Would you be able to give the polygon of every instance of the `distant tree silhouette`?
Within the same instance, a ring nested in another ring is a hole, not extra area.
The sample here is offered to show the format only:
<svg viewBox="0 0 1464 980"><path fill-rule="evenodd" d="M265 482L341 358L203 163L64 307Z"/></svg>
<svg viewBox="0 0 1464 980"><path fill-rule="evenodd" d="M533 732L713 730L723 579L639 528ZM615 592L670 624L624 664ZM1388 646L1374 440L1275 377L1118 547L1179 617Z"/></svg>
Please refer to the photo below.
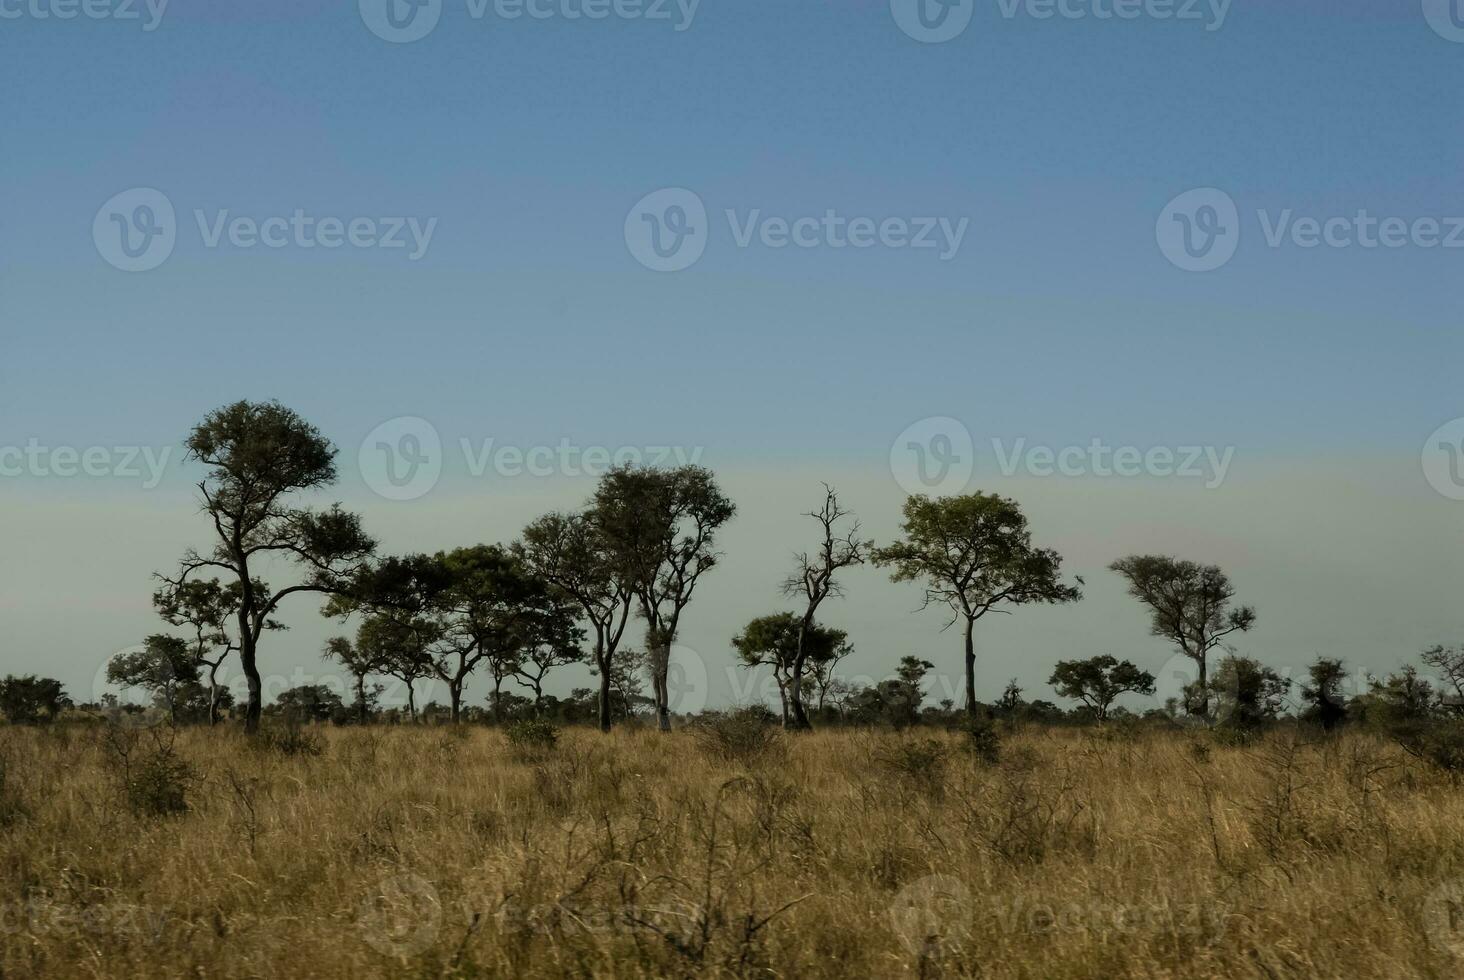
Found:
<svg viewBox="0 0 1464 980"><path fill-rule="evenodd" d="M924 582L924 606L945 605L955 614L951 622L964 623L965 676L965 711L974 718L980 711L975 694L973 624L996 608L1034 603L1061 603L1081 599L1080 589L1060 581L1061 558L1055 550L1033 547L1025 518L1015 501L992 494L978 494L933 499L919 495L909 497L904 507L903 540L875 550L872 559L876 565L892 567L891 580Z"/></svg>
<svg viewBox="0 0 1464 980"><path fill-rule="evenodd" d="M1217 567L1160 555L1134 555L1113 562L1109 567L1127 580L1130 594L1145 604L1151 612L1151 634L1173 641L1184 655L1195 661L1198 669L1197 690L1200 696L1186 708L1198 708L1195 714L1208 718L1211 688L1208 675L1208 657L1232 633L1248 631L1257 620L1254 608L1247 606L1231 607L1234 591L1226 575Z"/></svg>
<svg viewBox="0 0 1464 980"><path fill-rule="evenodd" d="M678 635L682 616L702 575L719 563L714 541L718 531L735 513L735 505L722 492L710 471L697 465L665 469L625 465L613 468L602 477L589 515L611 557L617 576L627 579L637 598L640 612L647 625L646 645L659 728L670 731L670 712L668 678L670 651Z"/></svg>
<svg viewBox="0 0 1464 980"><path fill-rule="evenodd" d="M8 675L0 681L0 713L13 724L33 724L38 722L54 720L59 714L73 703L66 694L60 681L31 675Z"/></svg>
<svg viewBox="0 0 1464 980"><path fill-rule="evenodd" d="M1291 682L1252 658L1230 655L1221 660L1214 675L1209 680L1209 689L1217 698L1228 726L1242 728L1253 728L1276 717L1284 706L1285 698L1291 687Z"/></svg>
<svg viewBox="0 0 1464 980"><path fill-rule="evenodd" d="M810 654L811 635L816 627L815 616L825 598L843 595L835 576L841 569L864 564L874 542L859 539L860 525L855 519L844 532L836 527L852 514L841 507L835 489L824 483L825 498L821 508L805 514L820 524L818 547L813 553L801 552L795 556L795 570L784 582L783 591L786 596L803 599L804 609L799 621L795 654L787 672L788 677L785 707L791 706L793 727L804 730L812 728L803 701L803 679Z"/></svg>
<svg viewBox="0 0 1464 980"><path fill-rule="evenodd" d="M598 718L601 731L609 731L612 719L612 683L615 657L631 612L635 591L630 573L618 559L597 522L582 514L557 513L544 516L527 526L516 549L530 569L559 593L578 605L594 636L593 661L599 679Z"/></svg>
<svg viewBox="0 0 1464 980"><path fill-rule="evenodd" d="M791 701L791 675L800 651L800 640L805 662L814 672L839 656L840 649L844 647L846 634L842 631L827 628L815 623L805 628L802 616L787 611L752 619L731 642L744 667L769 666L772 670L780 695L782 724L786 727L796 727Z"/></svg>
<svg viewBox="0 0 1464 980"><path fill-rule="evenodd" d="M177 724L180 705L189 685L196 685L199 680L199 665L187 642L180 638L163 634L154 634L145 639L142 649L119 654L108 664L106 673L108 681L119 686L140 688L152 694L158 705L168 712L170 722Z"/></svg>
<svg viewBox="0 0 1464 980"><path fill-rule="evenodd" d="M319 431L282 404L239 401L208 414L187 439L187 457L210 467L209 475L197 485L218 541L208 553L186 552L177 576L160 576L167 587L178 590L206 570L224 570L238 583L236 618L241 667L249 687L244 730L256 733L262 709L262 684L257 665L258 642L282 600L296 592L333 593L372 552L376 544L362 530L359 519L335 506L322 512L290 506L291 494L326 487L336 480L335 449ZM305 574L302 582L272 591L257 577L259 565L280 557L291 561Z"/></svg>
<svg viewBox="0 0 1464 980"><path fill-rule="evenodd" d="M1111 655L1102 655L1082 660L1058 661L1048 681L1060 696L1080 700L1092 709L1099 721L1107 721L1109 708L1115 699L1125 693L1153 694L1155 689L1155 677L1128 661L1119 661Z"/></svg>
<svg viewBox="0 0 1464 980"><path fill-rule="evenodd" d="M1340 659L1319 658L1308 667L1309 683L1302 686L1302 697L1310 706L1302 717L1318 723L1327 731L1333 730L1346 720L1348 713L1347 702L1339 688L1346 675L1343 663Z"/></svg>

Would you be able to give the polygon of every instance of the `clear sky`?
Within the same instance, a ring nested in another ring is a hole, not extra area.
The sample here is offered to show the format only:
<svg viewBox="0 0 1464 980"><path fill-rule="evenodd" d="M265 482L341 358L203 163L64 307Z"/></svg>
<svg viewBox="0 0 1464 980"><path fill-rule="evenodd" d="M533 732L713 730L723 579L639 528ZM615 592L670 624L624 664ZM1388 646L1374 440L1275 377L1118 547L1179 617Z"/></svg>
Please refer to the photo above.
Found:
<svg viewBox="0 0 1464 980"><path fill-rule="evenodd" d="M989 699L1013 675L1039 696L1055 658L1111 652L1159 670L1168 654L1104 565L1125 552L1158 550L1223 564L1261 619L1240 648L1293 671L1319 652L1385 671L1434 642L1463 641L1464 505L1431 487L1420 455L1435 429L1463 415L1459 289L1464 217L1464 32L1434 0L1119 1L1107 0L968 0L939 22L960 32L936 43L903 0L716 0L655 6L552 0L515 19L512 0L429 0L410 22L407 0L210 2L97 0L72 20L69 0L0 0L0 330L0 447L174 447L162 480L56 475L54 461L0 477L0 670L51 673L85 699L105 657L155 630L148 575L208 539L176 447L202 413L235 398L280 398L317 424L342 447L340 498L357 507L391 552L509 539L536 512L584 499L592 477L476 474L459 445L698 448L743 507L723 538L728 560L694 601L683 639L707 667L710 702L734 700L727 638L749 617L781 607L776 590L823 479L835 480L876 538L893 535L904 490L890 452L921 419L951 417L976 448L971 487L1014 494L1028 507L1038 542L1058 548L1089 582L1089 599L1067 610L1029 609L981 626L978 692ZM904 653L920 653L957 676L959 639L905 587L866 569L823 618L851 632L859 673L882 674ZM1001 470L1012 446L1083 447L1234 448L1223 478ZM443 478L412 500L383 499L356 463L368 432L401 415L426 419L442 441ZM1170 201L1203 187L1234 203L1234 257L1206 273L1181 268ZM646 268L647 194L680 187L705 209L698 260L678 272ZM324 624L307 598L262 652L265 672L318 671ZM935 247L836 247L823 218L933 222ZM148 271L123 272L117 234L159 218L159 195L173 210L170 255ZM323 246L325 218L407 247ZM1368 220L1407 223L1398 247L1365 247ZM808 247L777 247L779 223L810 217ZM1329 243L1308 247L1307 220L1337 220ZM255 243L239 218L275 227L280 248Z"/></svg>

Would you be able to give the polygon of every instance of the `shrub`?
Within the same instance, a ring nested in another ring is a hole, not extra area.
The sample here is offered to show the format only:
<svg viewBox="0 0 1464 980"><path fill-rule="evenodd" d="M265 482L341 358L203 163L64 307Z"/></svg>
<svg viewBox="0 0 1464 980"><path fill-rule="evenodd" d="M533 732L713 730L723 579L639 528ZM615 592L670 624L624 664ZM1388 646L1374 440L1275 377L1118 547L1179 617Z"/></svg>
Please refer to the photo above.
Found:
<svg viewBox="0 0 1464 980"><path fill-rule="evenodd" d="M774 726L770 714L759 705L726 713L709 714L697 720L691 731L700 749L711 757L727 762L751 765L761 761L782 758L786 752L786 744L780 730Z"/></svg>
<svg viewBox="0 0 1464 980"><path fill-rule="evenodd" d="M1406 752L1455 780L1464 777L1464 723L1450 721L1401 723L1394 725L1389 734Z"/></svg>
<svg viewBox="0 0 1464 980"><path fill-rule="evenodd" d="M257 749L289 757L301 756L310 757L318 757L324 752L324 745L321 736L294 722L288 722L284 725L263 728L257 738Z"/></svg>
<svg viewBox="0 0 1464 980"><path fill-rule="evenodd" d="M949 749L947 743L935 738L909 739L900 738L883 747L875 756L879 766L897 777L931 790L937 790L942 786L948 760Z"/></svg>
<svg viewBox="0 0 1464 980"><path fill-rule="evenodd" d="M557 745L560 734L558 729L549 721L540 719L531 719L514 722L506 730L506 735L511 747L521 754L528 754L552 751Z"/></svg>
<svg viewBox="0 0 1464 980"><path fill-rule="evenodd" d="M174 743L176 730L169 728L165 734L156 729L146 730L151 744L144 745L142 738L145 732L111 727L107 733L106 745L109 753L118 764L118 777L129 809L136 815L157 817L186 813L189 809L186 794L198 776L193 766L177 754Z"/></svg>
<svg viewBox="0 0 1464 980"><path fill-rule="evenodd" d="M1001 737L995 725L985 717L966 720L961 729L964 736L963 745L970 752L982 763L993 765L1000 761Z"/></svg>

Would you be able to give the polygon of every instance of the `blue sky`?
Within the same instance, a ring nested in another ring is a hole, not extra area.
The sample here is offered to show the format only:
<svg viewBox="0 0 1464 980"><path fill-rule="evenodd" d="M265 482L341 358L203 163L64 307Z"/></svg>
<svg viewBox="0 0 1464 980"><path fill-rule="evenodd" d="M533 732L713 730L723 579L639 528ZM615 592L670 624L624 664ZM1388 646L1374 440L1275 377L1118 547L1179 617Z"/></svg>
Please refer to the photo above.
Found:
<svg viewBox="0 0 1464 980"><path fill-rule="evenodd" d="M175 445L203 412L232 399L278 397L315 421L344 448L342 496L363 492L348 457L376 424L403 414L428 418L448 441L704 446L707 464L771 489L776 473L835 471L884 500L891 440L915 420L955 416L976 440L1227 446L1281 482L1270 499L1222 487L1210 495L1260 530L1276 519L1268 500L1306 501L1320 473L1366 469L1386 492L1326 482L1350 502L1320 534L1422 513L1457 544L1459 504L1437 500L1418 474L1419 446L1460 408L1459 250L1268 247L1257 215L1461 216L1463 46L1432 30L1418 0L1235 0L1217 31L1200 21L1004 18L996 0L978 0L969 29L949 42L923 45L900 31L887 1L702 0L688 30L665 21L471 18L465 0L446 0L437 28L416 43L389 44L368 30L356 4L258 0L242 8L174 0L152 32L136 21L36 18L32 5L0 23L0 79L9 95L0 133L1 444ZM206 248L193 212L265 219L300 209L314 217L437 219L429 251L417 261L384 249ZM928 250L737 247L724 210L770 216L935 217L969 222L960 250L946 262ZM116 479L76 486L30 476L7 480L15 499L37 508L81 500L89 520L62 520L33 548L70 557L106 546L75 531L95 516L181 506L181 523L147 541L169 555L193 543L182 476L148 495ZM673 186L694 190L711 215L706 255L684 272L652 273L635 260L622 233L628 212L648 193ZM1222 188L1239 207L1241 247L1229 264L1201 275L1174 267L1155 244L1155 220L1179 193ZM123 273L100 257L91 226L104 201L135 187L159 189L178 210L177 249L158 269ZM148 629L146 563L118 555L104 591L73 596L89 632L62 645L75 662ZM381 511L382 527L428 526L458 512L447 503L539 488L467 482L452 476L430 497ZM35 648L54 631L13 600L14 634L26 640L0 667L34 669ZM741 548L766 539L765 566L748 557L747 582L781 577L786 542L761 526L742 526ZM310 660L317 641L305 609L279 656ZM1406 551L1390 575L1437 573L1445 553ZM1056 512L1091 505L1080 479L1057 485ZM0 579L21 595L33 568L0 556ZM1312 623L1356 604L1347 593L1319 598ZM1442 602L1426 632L1459 632L1457 612ZM1114 641L1141 642L1142 618L1135 611ZM512 535L485 518L459 536ZM1112 523L1145 527L1131 500ZM1047 660L1013 663L1040 684ZM720 618L699 643L725 647ZM946 638L922 636L909 645L938 652ZM785 509L807 509L803 484Z"/></svg>

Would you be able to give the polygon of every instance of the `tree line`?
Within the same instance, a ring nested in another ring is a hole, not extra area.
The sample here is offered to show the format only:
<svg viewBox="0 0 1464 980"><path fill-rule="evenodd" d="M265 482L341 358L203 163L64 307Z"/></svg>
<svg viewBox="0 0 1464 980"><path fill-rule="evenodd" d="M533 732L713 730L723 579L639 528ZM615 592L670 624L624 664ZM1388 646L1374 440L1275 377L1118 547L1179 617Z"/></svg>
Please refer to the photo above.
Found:
<svg viewBox="0 0 1464 980"><path fill-rule="evenodd" d="M510 679L533 692L536 708L544 701L544 678L559 667L587 661L599 681L594 708L602 731L629 706L630 673L645 668L658 726L670 729L670 655L698 587L719 562L718 537L737 509L705 467L617 466L606 472L581 510L542 515L509 544L477 544L429 554L382 556L358 517L337 504L318 510L298 505L298 495L328 487L336 481L335 448L314 426L278 402L238 402L208 413L185 443L189 459L208 468L197 487L213 541L205 550L188 549L172 573L160 573L153 602L162 620L184 633L150 635L139 651L114 658L107 675L115 683L152 689L174 715L185 700L203 703L212 724L233 699L217 681L222 664L235 655L247 686L242 726L256 733L264 708L258 657L265 634L283 629L278 611L295 594L315 594L326 616L359 622L353 637L334 636L322 651L354 678L354 712L366 721L377 675L402 680L415 718L415 684L429 678L446 685L452 721L462 720L466 683L480 670L492 678L492 710L501 717ZM975 625L985 616L1030 605L1071 603L1082 599L1083 578L1064 579L1060 554L1036 545L1017 501L994 494L907 498L898 539L882 547L863 537L858 520L826 484L819 504L805 514L812 521L811 547L796 553L781 591L797 608L753 618L731 641L742 666L772 668L786 727L809 730L812 716L839 683L834 669L853 650L846 633L818 621L826 602L842 597L841 573L870 563L923 588L923 603L961 628L964 675L963 712L977 717ZM1269 703L1290 684L1252 660L1230 656L1213 678L1210 659L1229 637L1255 626L1255 609L1235 603L1232 583L1220 568L1162 555L1132 555L1110 564L1149 615L1151 631L1194 662L1198 679L1182 691L1180 710L1208 721L1213 703L1240 690L1248 704ZM1101 721L1121 693L1153 694L1154 677L1128 662L1102 656L1058 661L1049 680L1060 695L1080 701ZM1343 673L1340 661L1317 661L1308 688L1316 704L1329 704ZM0 710L15 718L5 703L5 684L27 683L15 704L65 696L34 678L8 678L0 684ZM271 586L260 569L283 560L295 568L292 584ZM929 663L905 657L891 690L922 676ZM644 648L631 651L625 641L634 620ZM1463 656L1454 676L1464 701Z"/></svg>

